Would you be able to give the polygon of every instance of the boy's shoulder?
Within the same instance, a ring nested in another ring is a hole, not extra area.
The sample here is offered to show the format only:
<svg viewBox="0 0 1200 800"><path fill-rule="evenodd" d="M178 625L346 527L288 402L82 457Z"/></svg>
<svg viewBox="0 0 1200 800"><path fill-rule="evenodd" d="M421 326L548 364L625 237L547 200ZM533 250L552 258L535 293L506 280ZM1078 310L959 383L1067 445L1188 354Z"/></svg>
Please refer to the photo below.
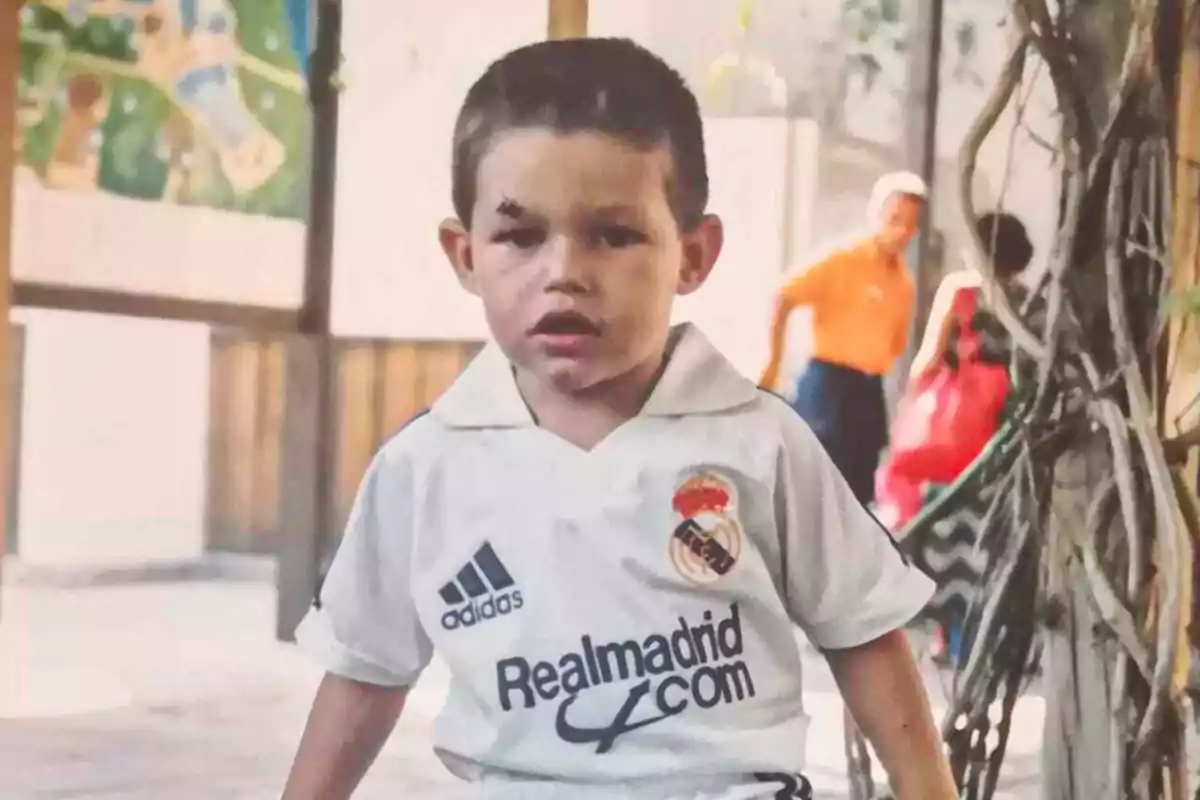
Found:
<svg viewBox="0 0 1200 800"><path fill-rule="evenodd" d="M822 447L808 424L785 397L771 390L760 387L746 380L741 403L730 402L724 409L715 404L711 412L699 407L696 413L681 414L678 418L692 420L687 429L694 432L696 423L724 433L724 438L731 437L743 443L753 441L759 447L773 448L781 455L807 460L812 452L822 452ZM698 370L698 376L707 374L705 370ZM734 373L734 367L728 366L729 374Z"/></svg>
<svg viewBox="0 0 1200 800"><path fill-rule="evenodd" d="M804 420L787 399L774 391L759 388L759 397L753 409L774 428L783 446L792 447L808 448L818 443L815 435Z"/></svg>

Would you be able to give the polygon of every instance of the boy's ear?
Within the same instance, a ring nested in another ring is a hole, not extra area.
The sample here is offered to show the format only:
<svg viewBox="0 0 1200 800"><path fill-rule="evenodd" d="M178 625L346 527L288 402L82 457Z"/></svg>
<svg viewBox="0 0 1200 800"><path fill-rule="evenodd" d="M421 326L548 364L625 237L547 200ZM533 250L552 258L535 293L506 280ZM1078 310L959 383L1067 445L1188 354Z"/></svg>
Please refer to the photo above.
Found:
<svg viewBox="0 0 1200 800"><path fill-rule="evenodd" d="M471 294L478 294L473 264L469 233L461 222L455 218L448 218L439 225L438 235L441 246L461 285Z"/></svg>
<svg viewBox="0 0 1200 800"><path fill-rule="evenodd" d="M683 261L676 292L681 295L687 295L699 289L707 280L722 250L724 238L723 224L718 216L710 214L704 216L695 229L682 235L683 250L682 255Z"/></svg>

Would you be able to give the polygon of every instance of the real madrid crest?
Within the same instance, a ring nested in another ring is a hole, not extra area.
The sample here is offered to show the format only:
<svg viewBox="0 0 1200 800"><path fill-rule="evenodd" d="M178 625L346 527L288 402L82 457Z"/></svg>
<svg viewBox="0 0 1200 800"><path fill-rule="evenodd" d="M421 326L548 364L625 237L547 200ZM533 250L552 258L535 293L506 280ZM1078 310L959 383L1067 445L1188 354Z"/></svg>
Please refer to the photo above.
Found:
<svg viewBox="0 0 1200 800"><path fill-rule="evenodd" d="M691 475L676 488L672 501L676 523L669 545L670 560L680 575L693 582L703 584L715 582L730 572L737 563L742 546L743 532L737 516L737 498L736 489L732 482L710 470Z"/></svg>

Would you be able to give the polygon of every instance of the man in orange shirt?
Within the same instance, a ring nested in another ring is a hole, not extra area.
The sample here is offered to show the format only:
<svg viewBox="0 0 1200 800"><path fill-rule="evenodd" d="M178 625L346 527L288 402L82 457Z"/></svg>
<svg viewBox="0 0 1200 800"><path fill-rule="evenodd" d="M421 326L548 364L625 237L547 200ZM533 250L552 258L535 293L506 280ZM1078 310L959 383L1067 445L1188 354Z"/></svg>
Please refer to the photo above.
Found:
<svg viewBox="0 0 1200 800"><path fill-rule="evenodd" d="M912 173L892 173L881 178L874 187L869 210L872 232L851 247L836 251L784 285L779 294L772 323L770 359L759 380L761 387L774 390L779 379L789 315L799 306L809 306L813 313L814 350L812 359L798 380L793 406L814 431L862 504L871 504L874 496L874 475L888 436L883 380L905 348L916 294L903 255L918 229L921 206L927 194L924 180Z"/></svg>

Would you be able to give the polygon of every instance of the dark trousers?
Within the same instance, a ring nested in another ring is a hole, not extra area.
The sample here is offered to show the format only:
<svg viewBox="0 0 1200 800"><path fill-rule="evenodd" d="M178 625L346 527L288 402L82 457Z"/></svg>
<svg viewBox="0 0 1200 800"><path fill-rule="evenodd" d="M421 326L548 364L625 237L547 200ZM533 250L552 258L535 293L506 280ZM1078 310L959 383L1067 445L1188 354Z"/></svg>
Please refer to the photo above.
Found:
<svg viewBox="0 0 1200 800"><path fill-rule="evenodd" d="M812 360L798 379L793 407L812 429L860 502L867 506L874 502L874 481L881 454L887 443L887 421L882 378L828 362Z"/></svg>

